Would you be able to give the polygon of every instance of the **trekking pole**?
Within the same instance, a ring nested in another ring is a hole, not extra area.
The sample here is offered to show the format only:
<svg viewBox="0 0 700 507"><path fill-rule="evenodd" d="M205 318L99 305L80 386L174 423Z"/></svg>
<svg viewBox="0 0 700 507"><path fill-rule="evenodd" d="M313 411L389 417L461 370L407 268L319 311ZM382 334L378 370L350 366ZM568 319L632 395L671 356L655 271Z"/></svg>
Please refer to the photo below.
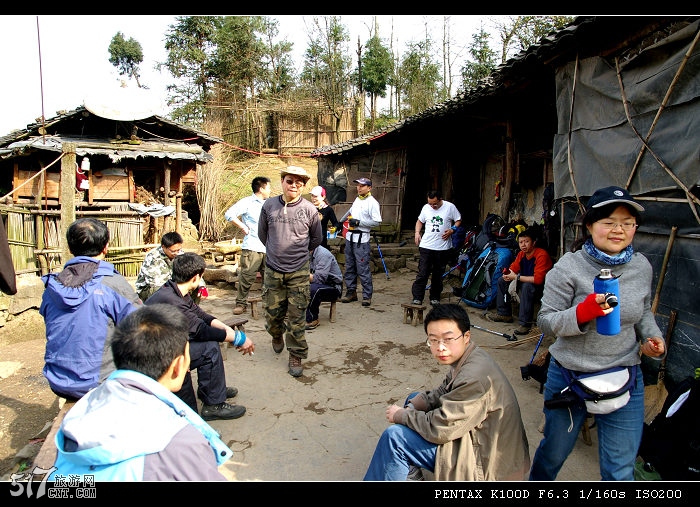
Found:
<svg viewBox="0 0 700 507"><path fill-rule="evenodd" d="M513 341L517 340L517 338L511 335L490 330L471 323L471 327L496 335L501 336L505 338L509 341Z"/></svg>
<svg viewBox="0 0 700 507"><path fill-rule="evenodd" d="M379 243L377 236L375 235L374 237L381 260L383 265L387 280L389 280L390 276L384 260L384 259Z"/></svg>

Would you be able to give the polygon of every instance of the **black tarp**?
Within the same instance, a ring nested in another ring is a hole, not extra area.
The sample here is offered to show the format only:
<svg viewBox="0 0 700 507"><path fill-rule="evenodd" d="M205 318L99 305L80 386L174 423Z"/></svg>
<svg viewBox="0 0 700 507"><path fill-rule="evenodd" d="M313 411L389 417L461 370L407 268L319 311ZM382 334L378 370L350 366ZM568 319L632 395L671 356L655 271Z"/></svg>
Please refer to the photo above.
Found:
<svg viewBox="0 0 700 507"><path fill-rule="evenodd" d="M618 54L571 61L556 70L558 126L554 141L553 156L556 209L565 202L564 226L570 228L580 217L576 197L584 204L589 196L599 188L610 185L625 187L645 206L641 225L635 237L634 248L648 258L654 269L652 296L656 293L672 226L677 228L660 293L656 317L662 332L666 332L671 310L678 311L667 360L665 383L669 388L688 377L700 366L700 312L697 304L700 280L700 207L698 203L700 175L700 44L694 47L700 26L699 20L668 37L658 37L655 43ZM646 150L637 167L633 169L643 144L635 132L645 138L653 122L657 122L647 142L652 151ZM623 88L631 120L629 124L623 103Z"/></svg>

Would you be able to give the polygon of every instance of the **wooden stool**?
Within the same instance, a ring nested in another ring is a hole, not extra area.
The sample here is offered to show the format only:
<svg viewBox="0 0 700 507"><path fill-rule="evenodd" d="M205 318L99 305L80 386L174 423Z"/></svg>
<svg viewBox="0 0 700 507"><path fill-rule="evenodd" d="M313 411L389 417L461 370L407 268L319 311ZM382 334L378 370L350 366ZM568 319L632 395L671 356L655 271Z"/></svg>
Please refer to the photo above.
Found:
<svg viewBox="0 0 700 507"><path fill-rule="evenodd" d="M416 326L423 323L423 313L427 306L424 305L408 303L402 303L401 305L404 310L404 317L403 321L405 324L410 323L414 326Z"/></svg>
<svg viewBox="0 0 700 507"><path fill-rule="evenodd" d="M329 303L330 305L329 319L331 323L335 323L336 321L336 306L337 300L336 300Z"/></svg>
<svg viewBox="0 0 700 507"><path fill-rule="evenodd" d="M250 306L251 311L251 315L254 320L258 319L257 307L257 303L262 301L262 297L260 296L248 296L247 301Z"/></svg>
<svg viewBox="0 0 700 507"><path fill-rule="evenodd" d="M234 317L224 324L226 324L234 329L245 333L244 324L248 322L248 318ZM221 342L220 347L222 355L224 361L227 360L227 349L234 347L233 342Z"/></svg>
<svg viewBox="0 0 700 507"><path fill-rule="evenodd" d="M581 431L581 435L585 444L591 447L592 443L590 429L595 425L595 421L592 414L587 414L582 427Z"/></svg>

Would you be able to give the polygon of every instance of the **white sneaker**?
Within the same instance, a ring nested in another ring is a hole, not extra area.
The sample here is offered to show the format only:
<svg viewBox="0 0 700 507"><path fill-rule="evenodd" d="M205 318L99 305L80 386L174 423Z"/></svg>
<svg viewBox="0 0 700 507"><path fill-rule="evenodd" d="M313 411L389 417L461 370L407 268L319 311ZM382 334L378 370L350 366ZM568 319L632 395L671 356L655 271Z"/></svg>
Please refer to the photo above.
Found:
<svg viewBox="0 0 700 507"><path fill-rule="evenodd" d="M416 305L420 305L423 303L418 299L413 299L412 304Z"/></svg>
<svg viewBox="0 0 700 507"><path fill-rule="evenodd" d="M424 477L421 468L416 466L410 465L406 480L415 481L424 481Z"/></svg>

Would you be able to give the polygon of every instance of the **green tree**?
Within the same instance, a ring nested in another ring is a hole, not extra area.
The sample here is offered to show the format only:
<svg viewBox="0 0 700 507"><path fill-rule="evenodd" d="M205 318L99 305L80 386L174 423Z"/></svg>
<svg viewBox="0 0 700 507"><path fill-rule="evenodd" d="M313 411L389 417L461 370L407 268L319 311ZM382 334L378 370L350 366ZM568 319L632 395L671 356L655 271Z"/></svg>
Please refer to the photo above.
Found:
<svg viewBox="0 0 700 507"><path fill-rule="evenodd" d="M220 16L177 16L175 25L170 25L165 38L165 48L168 52L166 63L159 64L158 68L165 66L177 82L167 87L169 94L168 104L174 107L170 115L173 120L199 128L203 124L206 113L206 103L210 98L214 73L213 64L216 48L216 37L224 19Z"/></svg>
<svg viewBox="0 0 700 507"><path fill-rule="evenodd" d="M262 62L265 70L265 75L263 79L259 93L266 98L273 98L279 94L286 94L295 87L295 78L294 63L291 56L293 44L285 39L278 42L279 28L279 22L266 16L263 21L261 32L262 38L265 45L265 51Z"/></svg>
<svg viewBox="0 0 700 507"><path fill-rule="evenodd" d="M386 97L386 91L392 69L393 63L391 52L382 42L376 33L373 37L369 39L365 45L366 50L363 54L361 60L362 72L360 76L361 78L360 89L364 91L370 99L370 130L374 130L374 126L377 114L377 97Z"/></svg>
<svg viewBox="0 0 700 507"><path fill-rule="evenodd" d="M490 35L481 27L480 31L472 36L473 41L469 48L469 53L472 59L467 61L462 69L462 90L468 90L477 85L478 81L487 76L492 72L496 65L496 54L490 47L489 43Z"/></svg>
<svg viewBox="0 0 700 507"><path fill-rule="evenodd" d="M113 36L108 49L110 55L109 62L118 69L120 75L125 75L136 80L138 88L147 88L146 86L142 86L139 80L140 75L139 70L139 66L143 61L143 53L141 44L133 38L125 39L122 32L118 32Z"/></svg>
<svg viewBox="0 0 700 507"><path fill-rule="evenodd" d="M508 58L512 57L518 53L527 49L532 45L551 32L562 28L574 20L576 16L545 16L529 15L508 18L505 22L496 23L496 29L501 41L501 63L505 63Z"/></svg>
<svg viewBox="0 0 700 507"><path fill-rule="evenodd" d="M304 67L301 75L302 83L312 94L320 97L328 111L335 119L335 132L338 137L342 116L350 102L351 90L351 59L348 46L349 36L347 29L341 22L340 17L336 16L313 17L313 24L309 34L309 44L305 52Z"/></svg>
<svg viewBox="0 0 700 507"><path fill-rule="evenodd" d="M432 106L436 103L438 96L438 84L440 80L440 66L432 60L430 51L432 43L428 37L424 41L408 43L408 49L401 61L399 72L401 77L399 89L403 96L404 107L401 112L404 117L419 113Z"/></svg>

